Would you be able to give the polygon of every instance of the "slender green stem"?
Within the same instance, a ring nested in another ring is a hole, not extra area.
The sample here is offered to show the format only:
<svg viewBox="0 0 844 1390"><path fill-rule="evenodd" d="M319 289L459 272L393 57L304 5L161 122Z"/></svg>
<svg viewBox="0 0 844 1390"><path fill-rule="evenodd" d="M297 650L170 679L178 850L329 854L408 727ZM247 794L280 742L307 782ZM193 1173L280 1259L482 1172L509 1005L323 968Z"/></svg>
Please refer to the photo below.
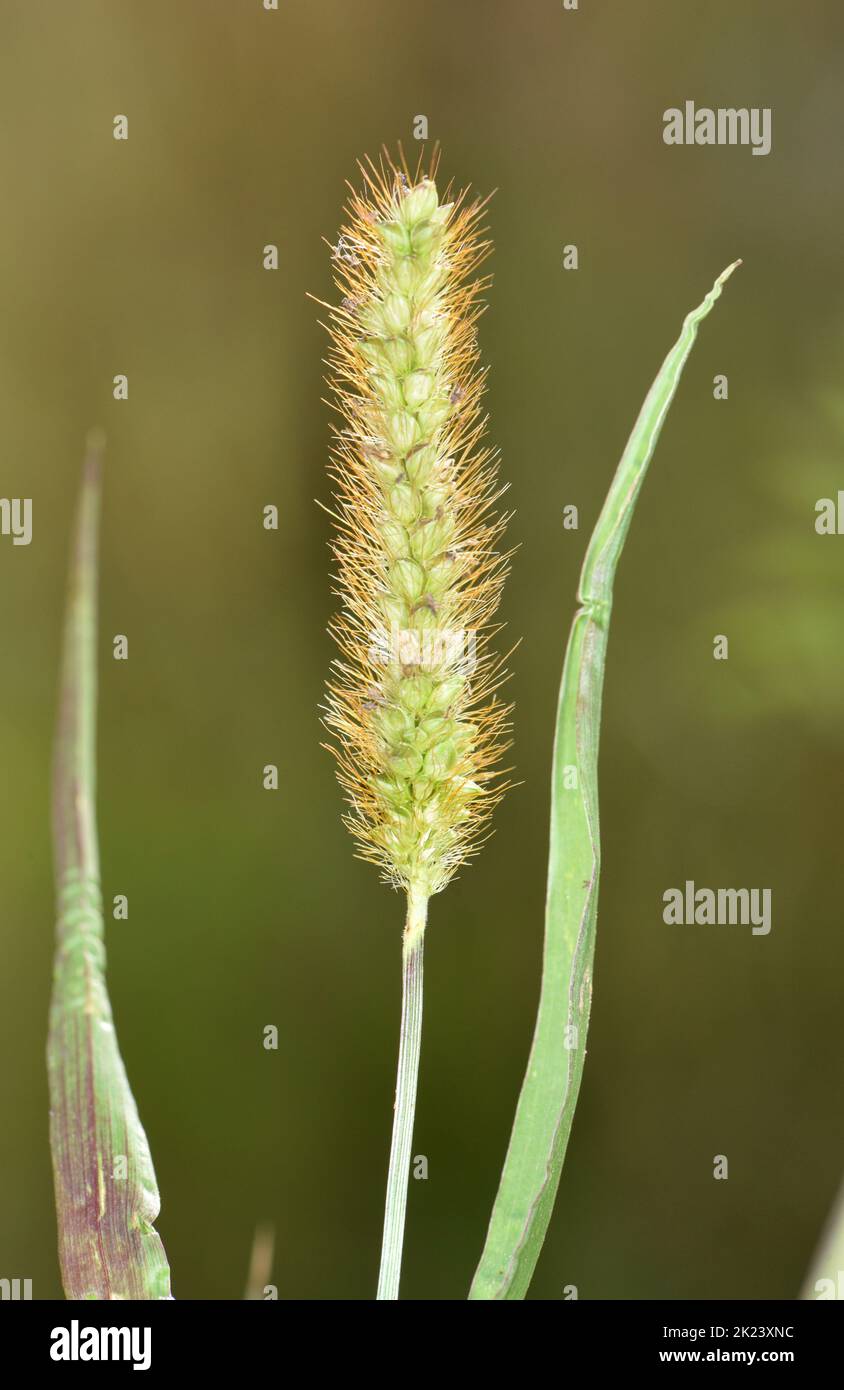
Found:
<svg viewBox="0 0 844 1390"><path fill-rule="evenodd" d="M389 1166L382 1247L377 1296L378 1301L398 1299L419 1063L423 1002L423 958L424 934L427 916L427 896L411 890L408 895L408 910L403 942L403 995L395 1106Z"/></svg>

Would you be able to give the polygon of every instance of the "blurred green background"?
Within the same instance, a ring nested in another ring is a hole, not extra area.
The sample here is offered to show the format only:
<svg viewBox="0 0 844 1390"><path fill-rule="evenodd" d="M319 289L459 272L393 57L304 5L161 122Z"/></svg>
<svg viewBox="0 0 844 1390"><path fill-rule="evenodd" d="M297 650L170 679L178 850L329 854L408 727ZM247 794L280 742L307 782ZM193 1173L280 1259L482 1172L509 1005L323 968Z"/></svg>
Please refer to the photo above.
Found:
<svg viewBox="0 0 844 1390"><path fill-rule="evenodd" d="M0 538L0 745L5 791L0 808L0 1276L33 1278L35 1298L58 1297L44 1054L53 913L48 815L50 758L66 556L85 431L102 423L109 439L103 539L99 804L105 895L128 894L129 922L108 925L110 985L123 1051L156 1162L176 1297L240 1298L256 1222L275 1223L280 1298L371 1298L375 1285L397 1046L401 903L353 853L317 714L330 657L325 458L329 436L316 297L332 297L328 251L357 156L412 138L413 116L426 114L447 176L490 191L495 280L481 330L493 440L501 446L518 551L502 610L513 640L517 788L505 801L488 849L432 907L416 1153L429 1157L429 1181L411 1183L403 1295L464 1298L484 1237L531 1035L539 979L552 727L561 663L583 548L639 405L683 318L732 258L746 261L703 329L661 441L620 568L607 678L601 768L604 853L593 1017L583 1091L560 1195L532 1295L557 1299L573 1283L583 1298L793 1297L839 1180L844 1156L840 792L844 760L844 540L814 534L814 502L844 486L844 182L841 178L843 12L837 0L586 1L572 14L557 0L310 0L265 13L259 0L4 1L0 7L0 374L3 495L34 498L34 539L27 549ZM685 102L772 107L774 149L665 147L661 113ZM704 886L771 887L774 930L666 927L661 894L689 878ZM266 762L280 765L280 791L261 789ZM116 632L129 635L129 662L109 656ZM579 245L580 270L562 270L563 244ZM266 503L280 507L279 533L261 529ZM278 243L280 270L262 270L261 249ZM114 374L129 375L129 401L111 399ZM113 115L129 115L129 141L112 140ZM563 506L579 505L581 530L563 530ZM729 635L729 661L713 661L713 636ZM714 1155L729 1157L729 1181L712 1180ZM728 374L729 400L712 399L715 374ZM268 1023L279 1026L279 1051L261 1046Z"/></svg>

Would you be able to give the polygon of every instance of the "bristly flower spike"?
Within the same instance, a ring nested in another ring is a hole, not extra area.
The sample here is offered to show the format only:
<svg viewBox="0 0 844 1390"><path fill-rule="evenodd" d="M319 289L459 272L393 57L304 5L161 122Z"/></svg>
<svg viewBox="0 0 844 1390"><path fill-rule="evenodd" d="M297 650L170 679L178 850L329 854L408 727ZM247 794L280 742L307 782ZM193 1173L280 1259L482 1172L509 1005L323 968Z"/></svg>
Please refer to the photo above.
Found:
<svg viewBox="0 0 844 1390"><path fill-rule="evenodd" d="M396 164L386 154L378 165L364 162L362 191L351 190L346 223L332 253L341 304L331 309L329 368L341 425L335 430L330 471L336 486L334 554L341 611L331 627L339 647L326 716L350 809L346 818L363 856L378 863L388 880L408 893L404 942L404 999L395 1122L378 1297L397 1298L421 1025L422 947L429 897L443 889L461 864L476 851L492 811L505 788L496 769L506 738L509 709L497 695L504 667L488 646L508 558L496 549L506 518L497 515L496 454L483 444L483 372L479 366L475 329L487 283L475 273L490 249L481 224L485 202L437 193L436 158L412 177L402 157Z"/></svg>

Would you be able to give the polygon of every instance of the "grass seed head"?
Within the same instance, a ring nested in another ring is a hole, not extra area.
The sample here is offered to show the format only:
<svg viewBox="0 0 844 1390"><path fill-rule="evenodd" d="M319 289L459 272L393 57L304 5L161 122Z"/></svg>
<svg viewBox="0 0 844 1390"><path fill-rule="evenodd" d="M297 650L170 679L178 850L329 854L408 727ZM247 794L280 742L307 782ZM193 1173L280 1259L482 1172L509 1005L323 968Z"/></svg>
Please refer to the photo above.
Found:
<svg viewBox="0 0 844 1390"><path fill-rule="evenodd" d="M489 250L481 225L484 203L437 192L436 161L414 177L385 155L379 165L362 164L363 188L350 194L346 224L332 252L341 303L331 311L329 368L341 422L335 430L330 471L337 489L333 551L342 610L331 626L340 650L329 689L326 723L334 736L339 775L350 805L347 821L364 856L379 862L391 883L426 896L440 890L476 846L503 788L495 766L503 749L509 711L497 694L503 667L487 645L508 561L496 548L505 519L493 511L497 496L495 456L484 444L476 328L485 282L475 274Z"/></svg>

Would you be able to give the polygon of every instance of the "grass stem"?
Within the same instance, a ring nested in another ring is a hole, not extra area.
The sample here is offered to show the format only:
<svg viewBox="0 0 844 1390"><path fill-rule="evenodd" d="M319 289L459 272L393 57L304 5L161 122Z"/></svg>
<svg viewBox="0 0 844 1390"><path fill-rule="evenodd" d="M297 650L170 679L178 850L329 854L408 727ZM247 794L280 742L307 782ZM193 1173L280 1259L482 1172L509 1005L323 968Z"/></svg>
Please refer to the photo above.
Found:
<svg viewBox="0 0 844 1390"><path fill-rule="evenodd" d="M411 889L408 894L408 910L403 942L403 987L399 1053L393 1128L390 1154L382 1247L377 1296L377 1300L397 1300L399 1289L420 1052L423 1002L423 958L424 934L427 917L427 897Z"/></svg>

